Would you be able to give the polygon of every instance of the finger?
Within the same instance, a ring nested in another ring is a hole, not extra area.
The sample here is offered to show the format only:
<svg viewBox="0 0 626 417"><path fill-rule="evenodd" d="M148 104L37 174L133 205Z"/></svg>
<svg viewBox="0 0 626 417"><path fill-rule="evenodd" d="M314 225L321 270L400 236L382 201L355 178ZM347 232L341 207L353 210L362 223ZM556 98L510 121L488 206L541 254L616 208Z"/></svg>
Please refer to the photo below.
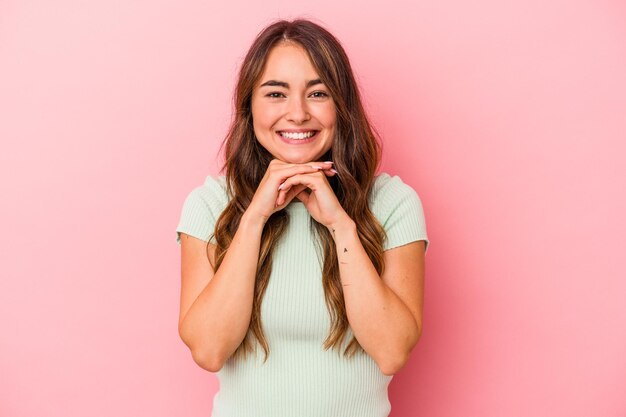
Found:
<svg viewBox="0 0 626 417"><path fill-rule="evenodd" d="M299 174L311 174L309 173L320 171L324 169L324 165L313 163L309 164L305 164L297 165L285 168L279 168L275 171L274 175L278 176L277 183L279 184L278 189L279 191L282 190L284 182L289 178Z"/></svg>
<svg viewBox="0 0 626 417"><path fill-rule="evenodd" d="M270 167L276 170L284 170L296 167L302 166L315 165L320 166L324 169L328 168L332 168L334 163L333 161L312 161L304 163L297 164L285 162L277 159L270 161Z"/></svg>
<svg viewBox="0 0 626 417"><path fill-rule="evenodd" d="M281 190L277 199L275 206L281 206L286 203L284 202L291 201L298 193L307 188L306 185L295 185L286 190Z"/></svg>
<svg viewBox="0 0 626 417"><path fill-rule="evenodd" d="M280 199L285 197L292 188L293 184L288 183L289 177L279 188L278 199L280 202Z"/></svg>
<svg viewBox="0 0 626 417"><path fill-rule="evenodd" d="M310 197L308 193L304 190L303 190L297 194L296 197L301 201L306 204L308 201Z"/></svg>
<svg viewBox="0 0 626 417"><path fill-rule="evenodd" d="M278 196L276 202L276 206L280 206L282 205L284 201L285 192L286 191L282 190L278 193Z"/></svg>
<svg viewBox="0 0 626 417"><path fill-rule="evenodd" d="M306 174L298 174L288 178L285 181L281 187L282 190L289 190L293 186L297 184L302 184L309 188L313 191L318 190L321 184L317 182L323 178L315 173L308 173Z"/></svg>
<svg viewBox="0 0 626 417"><path fill-rule="evenodd" d="M311 161L306 163L296 164L281 162L282 163L276 165L276 169L287 169L300 166L314 165L321 166L323 169L332 168L334 163L333 161Z"/></svg>
<svg viewBox="0 0 626 417"><path fill-rule="evenodd" d="M300 184L294 186L289 189L285 196L283 200L283 204L286 202L290 202L299 193L307 188L307 186L305 185Z"/></svg>

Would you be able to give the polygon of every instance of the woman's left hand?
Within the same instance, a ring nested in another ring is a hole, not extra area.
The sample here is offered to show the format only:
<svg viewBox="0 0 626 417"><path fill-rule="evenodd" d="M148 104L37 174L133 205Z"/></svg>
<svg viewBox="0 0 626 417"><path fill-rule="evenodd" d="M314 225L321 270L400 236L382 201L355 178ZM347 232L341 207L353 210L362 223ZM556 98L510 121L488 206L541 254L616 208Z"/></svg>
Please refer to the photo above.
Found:
<svg viewBox="0 0 626 417"><path fill-rule="evenodd" d="M338 222L348 216L338 200L331 186L326 178L326 174L321 171L305 174L298 174L288 178L281 187L281 191L289 190L292 186L299 185L307 187L294 196L304 203L306 208L314 219L327 227ZM311 193L307 193L306 188L310 189Z"/></svg>

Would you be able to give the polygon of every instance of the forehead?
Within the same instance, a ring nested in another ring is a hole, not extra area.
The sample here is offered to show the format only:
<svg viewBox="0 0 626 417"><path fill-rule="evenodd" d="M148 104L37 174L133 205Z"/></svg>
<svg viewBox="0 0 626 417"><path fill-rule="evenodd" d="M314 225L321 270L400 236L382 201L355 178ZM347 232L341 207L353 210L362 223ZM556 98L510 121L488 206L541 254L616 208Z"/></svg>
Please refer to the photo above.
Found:
<svg viewBox="0 0 626 417"><path fill-rule="evenodd" d="M289 43L284 44L280 44L272 48L267 57L263 72L257 85L269 80L284 81L290 84L304 84L305 80L318 78L318 74L313 65L307 53L303 47L297 44Z"/></svg>

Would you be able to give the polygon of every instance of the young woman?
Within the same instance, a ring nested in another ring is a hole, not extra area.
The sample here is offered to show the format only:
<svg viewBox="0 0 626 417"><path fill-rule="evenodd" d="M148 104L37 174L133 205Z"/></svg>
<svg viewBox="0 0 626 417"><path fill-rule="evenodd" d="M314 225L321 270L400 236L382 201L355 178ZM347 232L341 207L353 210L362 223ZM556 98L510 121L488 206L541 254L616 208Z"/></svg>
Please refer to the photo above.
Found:
<svg viewBox="0 0 626 417"><path fill-rule="evenodd" d="M217 373L221 386L213 401L213 417L384 417L391 411L386 389L394 373L403 367L421 335L425 254L428 242L422 205L418 194L398 177L376 172L382 149L367 119L349 61L340 43L326 29L306 19L274 22L258 35L242 63L236 88L234 121L225 139L224 176L208 176L204 184L193 189L184 202L176 239L181 246L182 279L179 332L198 366Z"/></svg>

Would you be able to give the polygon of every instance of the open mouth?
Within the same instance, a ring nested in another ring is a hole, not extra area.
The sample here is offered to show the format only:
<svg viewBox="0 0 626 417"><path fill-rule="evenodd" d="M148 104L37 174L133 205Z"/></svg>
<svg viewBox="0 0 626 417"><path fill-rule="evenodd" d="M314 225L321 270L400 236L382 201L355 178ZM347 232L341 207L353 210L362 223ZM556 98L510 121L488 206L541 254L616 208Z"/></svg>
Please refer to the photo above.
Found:
<svg viewBox="0 0 626 417"><path fill-rule="evenodd" d="M300 144L307 143L311 142L317 138L319 131L317 130L310 130L312 131L295 133L278 131L275 133L280 137L282 141L292 144Z"/></svg>

